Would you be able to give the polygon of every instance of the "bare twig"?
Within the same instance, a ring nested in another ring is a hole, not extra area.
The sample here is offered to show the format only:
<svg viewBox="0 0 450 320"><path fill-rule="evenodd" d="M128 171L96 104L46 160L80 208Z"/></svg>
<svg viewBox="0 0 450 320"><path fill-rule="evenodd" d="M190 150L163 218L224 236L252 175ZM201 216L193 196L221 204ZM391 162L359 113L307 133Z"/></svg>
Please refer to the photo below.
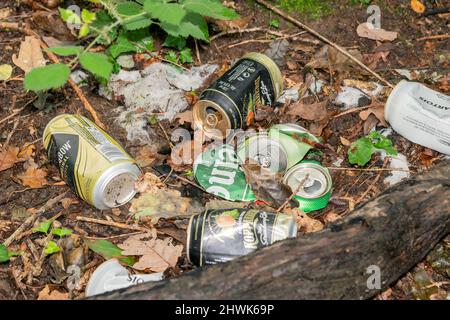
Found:
<svg viewBox="0 0 450 320"><path fill-rule="evenodd" d="M225 36L237 34L248 33L258 32L262 32L281 37L286 35L280 32L259 27L253 27L255 28L241 29L234 29L226 31L221 32L209 38L211 42L215 40L220 37Z"/></svg>
<svg viewBox="0 0 450 320"><path fill-rule="evenodd" d="M330 170L345 171L355 171L374 172L384 171L388 172L395 171L410 172L410 170L401 168L354 168L336 167L325 167Z"/></svg>
<svg viewBox="0 0 450 320"><path fill-rule="evenodd" d="M195 46L196 56L197 60L200 65L202 64L202 62L199 49L198 43L196 39L194 39Z"/></svg>
<svg viewBox="0 0 450 320"><path fill-rule="evenodd" d="M56 197L48 200L43 206L39 208L37 212L29 217L28 219L23 222L21 226L14 231L12 235L11 235L5 240L3 244L7 247L14 241L15 241L16 237L26 230L25 229L32 225L42 214L65 197L67 193L68 192L64 192Z"/></svg>
<svg viewBox="0 0 450 320"><path fill-rule="evenodd" d="M374 76L379 80L387 85L392 88L395 86L389 82L380 75L374 71L352 55L345 49L341 47L313 29L279 9L264 0L256 0L256 2L264 6L275 13L279 15L288 21L299 27L304 29L324 42L330 45L360 66L362 68Z"/></svg>
<svg viewBox="0 0 450 320"><path fill-rule="evenodd" d="M75 220L80 221L91 223L99 224L114 227L121 229L125 229L130 230L145 232L150 232L151 230L147 228L138 226L128 225L128 224L111 221L97 219L79 216L77 216Z"/></svg>
<svg viewBox="0 0 450 320"><path fill-rule="evenodd" d="M309 176L309 174L305 174L307 175L300 181L298 186L295 191L293 191L290 197L278 208L276 212L278 213L281 212L292 199L300 190L304 185L307 180L308 180Z"/></svg>
<svg viewBox="0 0 450 320"><path fill-rule="evenodd" d="M444 34L440 35L436 35L423 37L416 39L416 41L421 41L432 40L436 40L449 39L450 37L450 35L448 34Z"/></svg>

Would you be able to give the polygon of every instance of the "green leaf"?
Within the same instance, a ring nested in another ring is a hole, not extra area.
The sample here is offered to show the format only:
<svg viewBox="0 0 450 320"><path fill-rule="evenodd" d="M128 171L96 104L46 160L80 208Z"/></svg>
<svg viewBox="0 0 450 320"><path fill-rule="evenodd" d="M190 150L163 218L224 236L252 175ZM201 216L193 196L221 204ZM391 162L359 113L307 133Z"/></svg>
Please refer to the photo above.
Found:
<svg viewBox="0 0 450 320"><path fill-rule="evenodd" d="M67 81L70 75L70 68L64 64L53 64L51 65L35 68L25 75L24 86L26 90L31 90L36 92L41 91L62 87Z"/></svg>
<svg viewBox="0 0 450 320"><path fill-rule="evenodd" d="M39 232L44 233L48 233L49 230L54 221L50 219L51 220L47 220L40 223L39 226L32 229L33 233L37 233Z"/></svg>
<svg viewBox="0 0 450 320"><path fill-rule="evenodd" d="M176 48L176 49L180 50L184 48L186 45L186 39L180 36L176 37L169 34L166 38L163 44L163 46Z"/></svg>
<svg viewBox="0 0 450 320"><path fill-rule="evenodd" d="M93 29L99 34L101 34L101 31L110 26L110 25L114 23L114 21L110 15L108 14L106 10L103 10L96 13L96 19L91 25L91 29ZM116 39L118 31L118 27L116 27L111 30L100 37L97 41L97 43L105 45L109 45L110 44Z"/></svg>
<svg viewBox="0 0 450 320"><path fill-rule="evenodd" d="M166 3L159 0L147 0L144 4L144 9L150 16L152 18L160 20L162 22L174 25L179 25L186 14L186 10L178 3Z"/></svg>
<svg viewBox="0 0 450 320"><path fill-rule="evenodd" d="M157 119L156 115L152 114L154 115L149 116L148 118L148 122L152 125L154 125L158 123L158 119Z"/></svg>
<svg viewBox="0 0 450 320"><path fill-rule="evenodd" d="M85 24L89 24L93 22L96 18L96 14L95 12L91 12L86 9L83 9L81 13L81 16L82 20Z"/></svg>
<svg viewBox="0 0 450 320"><path fill-rule="evenodd" d="M94 74L94 75L104 79L109 80L111 74L113 69L113 65L105 54L98 53L84 52L80 56L79 60L82 66L87 70Z"/></svg>
<svg viewBox="0 0 450 320"><path fill-rule="evenodd" d="M223 6L221 2L213 0L183 0L180 2L187 11L199 14L203 16L211 17L217 19L222 19L226 20L235 19L239 18L239 14L238 14L233 10Z"/></svg>
<svg viewBox="0 0 450 320"><path fill-rule="evenodd" d="M178 58L176 53L173 51L171 50L167 52L164 57L165 57L166 60L176 63L178 62Z"/></svg>
<svg viewBox="0 0 450 320"><path fill-rule="evenodd" d="M60 56L67 56L76 55L80 54L83 50L84 48L81 46L62 46L60 47L51 47L44 50L47 52L51 52L56 54Z"/></svg>
<svg viewBox="0 0 450 320"><path fill-rule="evenodd" d="M124 28L128 30L135 30L145 28L151 25L152 21L147 16L143 15L144 11L142 7L138 4L134 2L127 1L117 5L117 12L126 20L123 24Z"/></svg>
<svg viewBox="0 0 450 320"><path fill-rule="evenodd" d="M48 242L45 248L44 247L44 252L46 255L50 255L58 252L62 250L58 247L58 245L53 241L48 241Z"/></svg>
<svg viewBox="0 0 450 320"><path fill-rule="evenodd" d="M60 238L62 237L71 235L73 233L72 230L65 228L54 228L56 229L52 229L52 233L55 235L59 236Z"/></svg>
<svg viewBox="0 0 450 320"><path fill-rule="evenodd" d="M60 8L58 8L60 15L61 19L65 22L67 22L73 24L81 24L81 20L80 18L74 11L58 7Z"/></svg>
<svg viewBox="0 0 450 320"><path fill-rule="evenodd" d="M180 51L180 60L183 64L186 63L191 63L193 62L193 58L192 57L190 48L186 48Z"/></svg>
<svg viewBox="0 0 450 320"><path fill-rule="evenodd" d="M375 151L371 140L367 137L363 137L352 143L348 151L348 158L350 164L358 164L359 166L363 166L369 162L371 158L374 151Z"/></svg>
<svg viewBox="0 0 450 320"><path fill-rule="evenodd" d="M79 31L78 37L81 38L89 34L90 31L89 26L88 24L83 24Z"/></svg>
<svg viewBox="0 0 450 320"><path fill-rule="evenodd" d="M176 26L162 22L162 28L169 34L176 37L181 36L186 38L190 36L194 37L194 38L206 41L209 39L208 26L204 18L200 15L193 13L188 13L184 18L182 22L177 26Z"/></svg>
<svg viewBox="0 0 450 320"><path fill-rule="evenodd" d="M10 256L9 256L7 248L2 244L0 244L0 263L2 263L6 262L10 260Z"/></svg>
<svg viewBox="0 0 450 320"><path fill-rule="evenodd" d="M279 20L277 19L272 19L269 24L269 27L272 27L278 29L279 27Z"/></svg>
<svg viewBox="0 0 450 320"><path fill-rule="evenodd" d="M107 260L114 258L118 258L121 262L127 265L133 265L135 262L135 258L131 256L125 258L122 254L122 250L110 241L105 240L101 239L102 240L92 240L94 241L88 240L86 241L89 248L96 253L101 255Z"/></svg>
<svg viewBox="0 0 450 320"><path fill-rule="evenodd" d="M368 137L369 137L372 141L373 146L377 149L382 149L386 151L389 155L397 155L397 151L395 147L393 145L392 141L384 136L380 133L376 131L371 132Z"/></svg>
<svg viewBox="0 0 450 320"><path fill-rule="evenodd" d="M121 34L117 39L116 43L110 46L108 50L110 54L113 58L117 58L120 54L130 52L137 52L138 50L136 46L129 42L125 35Z"/></svg>

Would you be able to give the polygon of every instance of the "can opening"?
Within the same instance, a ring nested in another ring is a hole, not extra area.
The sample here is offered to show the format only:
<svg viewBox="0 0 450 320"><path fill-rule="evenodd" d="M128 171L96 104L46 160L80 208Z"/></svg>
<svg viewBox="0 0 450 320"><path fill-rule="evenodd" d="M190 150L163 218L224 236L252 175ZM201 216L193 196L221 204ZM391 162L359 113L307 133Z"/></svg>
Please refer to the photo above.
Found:
<svg viewBox="0 0 450 320"><path fill-rule="evenodd" d="M322 185L321 181L314 179L309 179L305 182L305 186L303 188L306 193L311 194L317 194L322 189Z"/></svg>
<svg viewBox="0 0 450 320"><path fill-rule="evenodd" d="M121 205L127 202L135 195L134 184L136 179L135 176L129 173L121 173L112 178L108 183L105 188L103 192L104 202L108 207L116 207Z"/></svg>
<svg viewBox="0 0 450 320"><path fill-rule="evenodd" d="M209 128L215 128L219 122L221 118L221 114L218 111L211 107L207 107L206 110L206 123Z"/></svg>

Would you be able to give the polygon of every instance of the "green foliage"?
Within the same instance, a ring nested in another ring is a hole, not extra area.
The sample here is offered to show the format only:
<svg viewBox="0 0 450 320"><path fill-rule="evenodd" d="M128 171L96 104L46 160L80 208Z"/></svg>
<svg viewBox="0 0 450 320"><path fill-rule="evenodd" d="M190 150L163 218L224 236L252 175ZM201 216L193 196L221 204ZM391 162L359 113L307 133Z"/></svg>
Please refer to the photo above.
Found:
<svg viewBox="0 0 450 320"><path fill-rule="evenodd" d="M270 27L278 29L279 27L279 20L277 19L272 19L269 24L269 28Z"/></svg>
<svg viewBox="0 0 450 320"><path fill-rule="evenodd" d="M356 164L360 166L364 166L371 160L373 153L379 150L385 150L387 154L392 155L397 155L397 151L393 145L391 140L385 137L378 132L375 131L364 137L360 138L351 144L348 153L348 159L350 164Z"/></svg>
<svg viewBox="0 0 450 320"><path fill-rule="evenodd" d="M51 52L56 54L60 56L67 56L78 55L85 49L81 46L64 46L62 47L52 47L45 50L47 52Z"/></svg>
<svg viewBox="0 0 450 320"><path fill-rule="evenodd" d="M52 234L59 236L61 238L65 236L68 236L72 234L73 233L72 230L65 228L54 228L56 229L52 229Z"/></svg>
<svg viewBox="0 0 450 320"><path fill-rule="evenodd" d="M48 242L45 248L44 247L44 252L46 255L50 255L54 253L61 251L61 247L60 249L57 244L53 241L48 241Z"/></svg>
<svg viewBox="0 0 450 320"><path fill-rule="evenodd" d="M80 55L79 59L80 63L83 67L85 69L89 71L95 75L108 81L113 69L113 66L108 57L104 54L98 53L85 52Z"/></svg>
<svg viewBox="0 0 450 320"><path fill-rule="evenodd" d="M38 227L36 227L32 229L33 233L45 233L47 234L49 230L53 223L53 220L49 219L49 220L44 221L39 224Z"/></svg>
<svg viewBox="0 0 450 320"><path fill-rule="evenodd" d="M186 63L191 63L193 62L193 58L192 57L190 48L184 48L184 49L180 51L180 60L183 64Z"/></svg>
<svg viewBox="0 0 450 320"><path fill-rule="evenodd" d="M10 257L10 256L6 247L2 244L0 244L0 263L3 263L9 261Z"/></svg>
<svg viewBox="0 0 450 320"><path fill-rule="evenodd" d="M121 54L124 53L132 52L136 52L139 50L138 49L135 45L130 42L124 34L121 34L117 39L115 44L111 45L108 50L111 57L116 58Z"/></svg>
<svg viewBox="0 0 450 320"><path fill-rule="evenodd" d="M163 46L175 48L179 50L183 49L186 45L186 39L184 38L179 36L177 37L170 35L168 35L165 40L163 44Z"/></svg>
<svg viewBox="0 0 450 320"><path fill-rule="evenodd" d="M27 73L24 80L24 86L26 90L31 90L37 92L61 87L66 83L70 75L70 69L67 65L63 64L54 64L36 68Z"/></svg>
<svg viewBox="0 0 450 320"><path fill-rule="evenodd" d="M323 16L327 15L331 12L331 8L329 4L329 0L320 1L314 0L278 0L282 7L286 9L290 12L298 12L309 16L314 19L318 19Z"/></svg>
<svg viewBox="0 0 450 320"><path fill-rule="evenodd" d="M178 57L176 53L172 50L171 50L167 52L164 57L166 60L176 63L178 63Z"/></svg>
<svg viewBox="0 0 450 320"><path fill-rule="evenodd" d="M106 260L114 258L118 258L121 263L132 266L135 262L135 258L130 256L128 257L123 257L121 249L111 242L106 240L94 240L92 241L88 240L87 243L88 247L94 252L103 256Z"/></svg>
<svg viewBox="0 0 450 320"><path fill-rule="evenodd" d="M366 5L370 4L372 0L350 0L350 3L353 4L361 4Z"/></svg>

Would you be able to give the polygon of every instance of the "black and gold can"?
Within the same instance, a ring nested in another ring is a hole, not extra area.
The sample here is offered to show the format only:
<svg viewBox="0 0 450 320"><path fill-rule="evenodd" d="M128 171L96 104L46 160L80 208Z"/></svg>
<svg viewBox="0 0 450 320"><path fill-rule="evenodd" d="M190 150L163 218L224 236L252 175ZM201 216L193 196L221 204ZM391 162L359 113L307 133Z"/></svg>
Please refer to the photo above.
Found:
<svg viewBox="0 0 450 320"><path fill-rule="evenodd" d="M259 210L238 208L240 209L224 209L206 210L200 214L195 215L191 217L187 231L187 255L189 260L195 265L200 266L225 262L267 246L284 239L296 237L297 233L297 228L295 217L291 215L272 213Z"/></svg>
<svg viewBox="0 0 450 320"><path fill-rule="evenodd" d="M257 105L273 106L283 90L283 82L281 73L276 63L264 54L252 52L245 55L238 61L224 74L218 79L208 88L202 92L198 102L194 106L193 111L193 115L196 126L202 130L208 137L217 138L225 138L229 132L226 130L235 129L242 129L247 127L253 122L256 112Z"/></svg>

